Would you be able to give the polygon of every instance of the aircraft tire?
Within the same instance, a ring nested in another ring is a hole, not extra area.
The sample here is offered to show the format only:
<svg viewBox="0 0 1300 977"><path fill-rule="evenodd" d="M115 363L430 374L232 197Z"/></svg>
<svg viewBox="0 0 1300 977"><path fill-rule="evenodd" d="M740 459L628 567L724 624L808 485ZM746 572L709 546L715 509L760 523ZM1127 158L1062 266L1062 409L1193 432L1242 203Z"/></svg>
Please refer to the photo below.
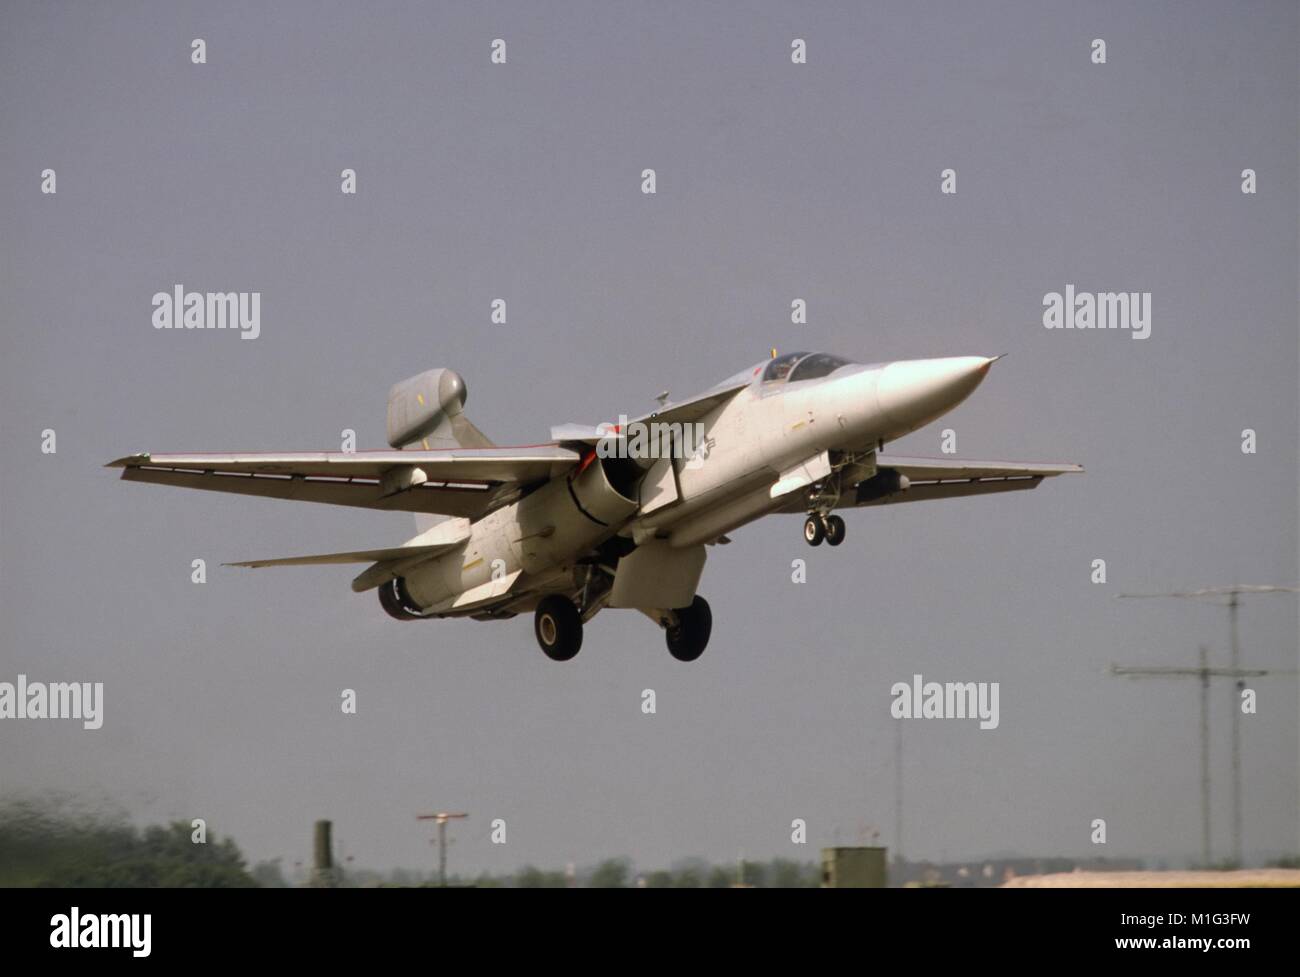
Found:
<svg viewBox="0 0 1300 977"><path fill-rule="evenodd" d="M677 660L687 662L698 659L707 646L711 634L712 620L710 605L702 596L697 595L690 606L676 610L679 624L666 630L666 642L671 655Z"/></svg>
<svg viewBox="0 0 1300 977"><path fill-rule="evenodd" d="M562 595L556 594L543 598L537 606L535 614L535 636L543 652L553 661L566 661L572 659L580 650L583 637L583 623L580 612L571 600Z"/></svg>
<svg viewBox="0 0 1300 977"><path fill-rule="evenodd" d="M825 533L825 539L829 546L838 546L843 542L846 536L846 526L843 519L836 515L831 515L826 518Z"/></svg>
<svg viewBox="0 0 1300 977"><path fill-rule="evenodd" d="M810 546L819 546L826 537L826 530L821 520L815 513L808 516L805 522L803 531L805 540Z"/></svg>

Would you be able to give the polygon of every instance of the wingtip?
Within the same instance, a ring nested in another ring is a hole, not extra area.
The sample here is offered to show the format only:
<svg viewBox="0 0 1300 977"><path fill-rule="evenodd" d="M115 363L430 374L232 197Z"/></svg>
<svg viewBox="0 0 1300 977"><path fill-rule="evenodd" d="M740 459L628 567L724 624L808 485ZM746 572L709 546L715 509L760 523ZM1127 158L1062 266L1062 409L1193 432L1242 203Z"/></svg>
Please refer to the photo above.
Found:
<svg viewBox="0 0 1300 977"><path fill-rule="evenodd" d="M150 452L139 452L113 460L103 466L109 468L126 468L148 463L150 459Z"/></svg>

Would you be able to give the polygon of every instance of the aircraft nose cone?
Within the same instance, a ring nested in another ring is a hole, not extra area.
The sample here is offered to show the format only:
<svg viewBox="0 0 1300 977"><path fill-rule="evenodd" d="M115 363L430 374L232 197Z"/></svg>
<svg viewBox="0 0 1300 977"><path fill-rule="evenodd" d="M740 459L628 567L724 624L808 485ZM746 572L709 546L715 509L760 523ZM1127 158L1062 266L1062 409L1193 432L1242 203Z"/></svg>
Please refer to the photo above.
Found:
<svg viewBox="0 0 1300 977"><path fill-rule="evenodd" d="M970 395L981 382L996 358L976 356L897 361L888 365L880 376L877 388L878 406L891 422L907 430L914 430L950 411Z"/></svg>

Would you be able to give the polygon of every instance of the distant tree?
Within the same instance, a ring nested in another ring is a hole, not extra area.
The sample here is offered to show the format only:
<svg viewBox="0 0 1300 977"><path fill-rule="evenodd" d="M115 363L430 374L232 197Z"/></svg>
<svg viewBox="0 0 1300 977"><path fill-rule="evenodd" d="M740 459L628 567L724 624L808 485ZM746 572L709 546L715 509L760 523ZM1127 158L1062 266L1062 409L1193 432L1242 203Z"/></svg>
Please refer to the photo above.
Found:
<svg viewBox="0 0 1300 977"><path fill-rule="evenodd" d="M629 887L630 864L628 860L624 858L606 859L597 865L588 882L588 887L595 888L618 888Z"/></svg>
<svg viewBox="0 0 1300 977"><path fill-rule="evenodd" d="M646 874L645 879L647 888L670 888L677 887L677 881L673 872L666 870L656 870Z"/></svg>
<svg viewBox="0 0 1300 977"><path fill-rule="evenodd" d="M679 860L673 864L672 869L675 879L674 886L680 888L700 888L704 886L704 881L709 873L710 867L706 861L697 857L692 857Z"/></svg>
<svg viewBox="0 0 1300 977"><path fill-rule="evenodd" d="M761 863L741 860L740 869L740 875L739 880L744 884L765 888L767 876L767 866Z"/></svg>
<svg viewBox="0 0 1300 977"><path fill-rule="evenodd" d="M206 844L194 844L191 839L192 827L188 821L177 821L165 826L155 825L139 830L111 816L76 811L40 802L19 801L0 807L0 885L57 887L249 887L258 884L245 868L242 855L232 839L218 839L211 834Z"/></svg>
<svg viewBox="0 0 1300 977"><path fill-rule="evenodd" d="M520 870L515 877L514 883L517 888L566 888L568 881L563 871L544 871L533 866L529 865Z"/></svg>
<svg viewBox="0 0 1300 977"><path fill-rule="evenodd" d="M250 869L250 874L256 884L261 887L272 888L286 888L289 884L283 874L280 859L276 858L271 860L258 862Z"/></svg>
<svg viewBox="0 0 1300 977"><path fill-rule="evenodd" d="M405 887L416 887L428 884L433 880L430 872L400 868L391 870L386 880L386 885Z"/></svg>
<svg viewBox="0 0 1300 977"><path fill-rule="evenodd" d="M707 888L726 888L731 886L735 881L735 872L734 868L719 866L715 866L710 871L708 875L707 884Z"/></svg>
<svg viewBox="0 0 1300 977"><path fill-rule="evenodd" d="M773 888L798 888L815 887L819 882L819 871L815 865L798 863L787 859L777 858L770 862L767 885Z"/></svg>

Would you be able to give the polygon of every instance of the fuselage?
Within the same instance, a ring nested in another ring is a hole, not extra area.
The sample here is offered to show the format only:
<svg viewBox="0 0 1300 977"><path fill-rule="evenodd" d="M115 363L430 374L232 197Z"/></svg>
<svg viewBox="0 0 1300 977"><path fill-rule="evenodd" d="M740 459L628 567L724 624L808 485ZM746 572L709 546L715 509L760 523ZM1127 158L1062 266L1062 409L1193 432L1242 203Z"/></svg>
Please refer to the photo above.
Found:
<svg viewBox="0 0 1300 977"><path fill-rule="evenodd" d="M956 407L978 386L994 359L978 356L856 364L825 354L795 353L760 363L720 384L718 388L745 387L695 420L699 450L690 457L634 459L604 457L592 447L572 474L552 480L475 521L465 546L406 571L401 582L404 602L426 614L465 614L497 609L517 612L545 592L572 592L584 583L576 569L651 540L663 540L674 549L701 546L789 503L789 492L815 486L846 465L869 477L876 448L925 425Z"/></svg>

